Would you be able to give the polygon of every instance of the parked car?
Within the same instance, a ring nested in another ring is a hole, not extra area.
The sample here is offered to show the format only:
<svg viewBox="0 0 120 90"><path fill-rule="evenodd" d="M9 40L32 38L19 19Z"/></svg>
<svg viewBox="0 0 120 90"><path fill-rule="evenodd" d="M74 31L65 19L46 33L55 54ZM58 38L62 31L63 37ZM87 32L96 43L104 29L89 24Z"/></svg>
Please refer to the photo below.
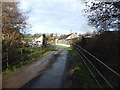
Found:
<svg viewBox="0 0 120 90"><path fill-rule="evenodd" d="M42 46L42 42L38 41L33 42L33 45L31 46Z"/></svg>

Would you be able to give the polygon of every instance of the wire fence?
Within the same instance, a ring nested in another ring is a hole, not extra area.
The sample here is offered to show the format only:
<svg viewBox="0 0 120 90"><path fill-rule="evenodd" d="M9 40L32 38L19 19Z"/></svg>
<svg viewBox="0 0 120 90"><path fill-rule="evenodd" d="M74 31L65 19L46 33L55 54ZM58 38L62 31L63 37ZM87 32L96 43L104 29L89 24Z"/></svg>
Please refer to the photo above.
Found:
<svg viewBox="0 0 120 90"><path fill-rule="evenodd" d="M76 48L79 54L79 55L83 57L83 61L93 77L98 85L99 85L100 88L119 88L120 82L120 74L118 73L103 62L97 58L89 52L83 48L78 45L75 45Z"/></svg>
<svg viewBox="0 0 120 90"><path fill-rule="evenodd" d="M38 47L31 47L21 48L18 50L13 50L12 52L12 50L8 52L4 52L2 55L2 71L3 71L10 68L12 69L13 68L18 67L29 62L30 61L38 59L36 58L40 56L41 56L46 52L51 51L55 51L56 50L55 46L47 46L46 48Z"/></svg>
<svg viewBox="0 0 120 90"><path fill-rule="evenodd" d="M28 55L25 53L23 54L17 51L18 52L13 51L12 50L10 54L9 52L6 56L5 54L5 58L3 55L2 65L2 69L3 71L11 67L12 66L16 65L20 62L23 61L23 57Z"/></svg>
<svg viewBox="0 0 120 90"><path fill-rule="evenodd" d="M17 51L12 51L9 53L4 57L3 56L2 65L2 71L6 70L7 69L13 67L11 66L19 65L17 66L21 65L18 63L22 62L20 63L25 63L33 58L34 57L30 57L29 55L34 56L39 54L43 52L24 52L20 53L22 52L20 51L15 52Z"/></svg>

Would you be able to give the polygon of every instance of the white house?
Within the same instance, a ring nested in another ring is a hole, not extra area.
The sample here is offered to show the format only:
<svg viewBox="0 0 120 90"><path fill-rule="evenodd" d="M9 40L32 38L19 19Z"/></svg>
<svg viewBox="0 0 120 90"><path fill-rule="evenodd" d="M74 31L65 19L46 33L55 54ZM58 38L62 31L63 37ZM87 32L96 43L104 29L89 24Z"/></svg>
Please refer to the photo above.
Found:
<svg viewBox="0 0 120 90"><path fill-rule="evenodd" d="M36 37L34 41L33 39L33 45L37 46L41 46L43 42L43 36L41 35L40 37L36 39Z"/></svg>
<svg viewBox="0 0 120 90"><path fill-rule="evenodd" d="M63 36L58 39L56 39L56 45L60 45L68 47L70 47L71 43L72 45L73 40L75 40L79 38L79 36L77 34L73 33L66 35Z"/></svg>

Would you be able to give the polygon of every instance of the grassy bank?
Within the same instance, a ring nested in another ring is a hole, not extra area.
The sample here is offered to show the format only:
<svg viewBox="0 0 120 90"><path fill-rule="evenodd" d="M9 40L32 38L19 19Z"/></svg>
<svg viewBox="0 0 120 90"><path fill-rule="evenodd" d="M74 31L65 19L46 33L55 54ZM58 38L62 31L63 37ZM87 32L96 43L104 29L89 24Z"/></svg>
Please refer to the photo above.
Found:
<svg viewBox="0 0 120 90"><path fill-rule="evenodd" d="M72 47L69 47L58 45L55 46L66 50L72 50Z"/></svg>
<svg viewBox="0 0 120 90"><path fill-rule="evenodd" d="M49 47L43 49L42 47L31 47L19 48L18 51L21 51L22 54L21 54L20 58L17 58L21 60L17 60L20 62L15 62L15 64L11 65L6 69L3 71L3 75L5 75L12 72L16 70L22 66L26 64L31 63L33 61L35 61L39 59L37 58L43 57L45 55L50 53L50 51L54 51L57 49L53 46L49 46Z"/></svg>
<svg viewBox="0 0 120 90"><path fill-rule="evenodd" d="M99 88L94 79L91 75L89 71L85 65L81 58L78 54L76 50L73 48L70 50L69 49L68 60L69 60L68 63L69 61L68 68L68 76L67 83L71 82L71 84L67 86L70 88Z"/></svg>
<svg viewBox="0 0 120 90"><path fill-rule="evenodd" d="M68 88L86 88L84 89L89 88L99 88L99 87L96 83L94 79L87 68L82 60L81 56L79 55L74 47L68 47L57 45L57 47L67 50L68 50L69 53L67 59L68 60L67 67L67 74L68 72L67 77L67 79L65 83L65 86L63 87Z"/></svg>

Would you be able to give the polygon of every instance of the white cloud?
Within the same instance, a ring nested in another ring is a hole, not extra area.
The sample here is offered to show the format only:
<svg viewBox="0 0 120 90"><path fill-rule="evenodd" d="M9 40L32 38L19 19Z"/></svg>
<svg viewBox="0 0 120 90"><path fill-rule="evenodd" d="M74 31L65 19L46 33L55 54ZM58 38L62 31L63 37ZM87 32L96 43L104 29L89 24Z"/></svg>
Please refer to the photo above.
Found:
<svg viewBox="0 0 120 90"><path fill-rule="evenodd" d="M30 7L29 3L28 2L24 0L20 0L20 8L24 10L24 11L28 11Z"/></svg>
<svg viewBox="0 0 120 90"><path fill-rule="evenodd" d="M26 8L31 10L31 12L29 14L29 18L30 18L28 22L32 25L32 29L31 27L32 32L30 33L70 33L71 28L73 31L74 32L82 33L88 30L89 29L84 29L88 27L87 23L87 19L84 17L83 16L83 12L82 12L85 7L84 4L76 2L79 0L75 0L73 1L75 2L70 2L74 0L62 0L63 1L53 0L56 2L49 2L52 0L44 0L47 2L38 2L35 0L29 0L31 1L26 0L22 5L26 5L25 6L21 6L26 9ZM69 3L63 3L66 2L69 1ZM38 0L40 1L42 0Z"/></svg>
<svg viewBox="0 0 120 90"><path fill-rule="evenodd" d="M68 2L66 3L71 2L75 2L80 0L25 0L28 2L60 2L58 3L63 2Z"/></svg>

